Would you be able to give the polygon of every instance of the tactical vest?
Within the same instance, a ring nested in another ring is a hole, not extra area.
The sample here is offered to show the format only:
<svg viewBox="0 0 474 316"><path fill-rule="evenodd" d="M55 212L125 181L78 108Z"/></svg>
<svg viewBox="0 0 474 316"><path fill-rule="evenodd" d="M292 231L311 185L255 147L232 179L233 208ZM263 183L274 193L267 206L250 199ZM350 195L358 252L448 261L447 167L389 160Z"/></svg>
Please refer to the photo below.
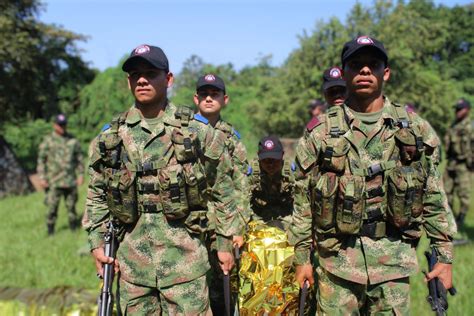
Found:
<svg viewBox="0 0 474 316"><path fill-rule="evenodd" d="M412 124L404 107L392 103L395 121L385 122L387 129L385 133L393 133L393 137L384 143L383 158L377 163L370 165L362 161L350 141L354 135L351 129L343 107L333 107L326 114L325 132L326 136L322 142L319 160L310 175L310 198L312 206L314 227L317 233L327 236L348 235L359 235L380 238L390 235L403 233L409 239L419 238L421 234L420 227L423 208L423 192L427 182L426 157L427 152L432 153L434 149L425 144L417 126Z"/></svg>
<svg viewBox="0 0 474 316"><path fill-rule="evenodd" d="M276 214L278 210L288 214L289 216L292 212L293 206L293 195L295 178L294 175L294 169L289 161L284 161L284 163L281 174L281 187L277 196L271 196L268 191L262 186L260 165L257 159L251 162L251 170L249 173L249 179L251 194L250 202L253 210L258 216L265 218L264 213L271 213L269 215Z"/></svg>
<svg viewBox="0 0 474 316"><path fill-rule="evenodd" d="M185 218L192 211L205 209L208 198L208 189L203 164L201 160L202 154L197 135L189 129L189 123L193 118L193 111L186 107L180 107L175 113L175 117L180 125L173 128L170 137L171 146L162 157L156 160L138 164L139 158L129 156L135 154L126 150L119 132L120 126L124 125L128 113L123 113L111 122L110 132L99 134L99 147L102 160L106 168L105 172L107 184L107 202L110 212L124 223L134 223L138 218L138 213L152 213L163 212L167 219L174 220ZM165 130L171 126L165 124Z"/></svg>

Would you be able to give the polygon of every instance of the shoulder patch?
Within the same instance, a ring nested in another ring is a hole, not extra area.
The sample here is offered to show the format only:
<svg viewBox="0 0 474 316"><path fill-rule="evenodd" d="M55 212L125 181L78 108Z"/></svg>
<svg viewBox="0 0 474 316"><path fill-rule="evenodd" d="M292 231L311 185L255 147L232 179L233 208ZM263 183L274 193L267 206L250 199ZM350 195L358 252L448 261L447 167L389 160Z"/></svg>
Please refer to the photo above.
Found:
<svg viewBox="0 0 474 316"><path fill-rule="evenodd" d="M321 122L317 117L313 117L306 125L306 127L309 132L311 131L317 126L321 124Z"/></svg>
<svg viewBox="0 0 474 316"><path fill-rule="evenodd" d="M111 127L110 123L107 123L102 127L101 132L103 132L111 128Z"/></svg>
<svg viewBox="0 0 474 316"><path fill-rule="evenodd" d="M241 137L241 136L239 132L233 128L232 131L232 132L240 141Z"/></svg>
<svg viewBox="0 0 474 316"><path fill-rule="evenodd" d="M252 175L253 171L253 168L249 165L248 164L247 172L247 176L248 176Z"/></svg>
<svg viewBox="0 0 474 316"><path fill-rule="evenodd" d="M201 115L199 114L194 114L194 119L207 125L209 123L208 119L207 119Z"/></svg>

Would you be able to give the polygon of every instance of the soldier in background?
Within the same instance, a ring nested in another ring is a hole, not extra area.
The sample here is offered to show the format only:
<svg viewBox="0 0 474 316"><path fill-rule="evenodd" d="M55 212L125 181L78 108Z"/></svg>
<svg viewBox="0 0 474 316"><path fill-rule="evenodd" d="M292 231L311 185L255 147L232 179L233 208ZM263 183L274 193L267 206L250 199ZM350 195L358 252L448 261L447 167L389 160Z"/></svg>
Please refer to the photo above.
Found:
<svg viewBox="0 0 474 316"><path fill-rule="evenodd" d="M338 67L332 67L324 71L323 76L323 81L322 88L325 99L329 107L335 106L339 106L343 105L346 97L346 85L345 81L342 76L342 70Z"/></svg>
<svg viewBox="0 0 474 316"><path fill-rule="evenodd" d="M308 110L310 117L316 117L326 112L327 106L325 102L319 99L314 99L312 100L311 100L308 106Z"/></svg>
<svg viewBox="0 0 474 316"><path fill-rule="evenodd" d="M283 159L284 153L282 144L277 136L266 136L259 141L258 148L258 160L256 159L252 162L248 172L250 202L252 213L252 219L260 219L267 223L272 222L284 230L288 228L293 210L293 201L294 177L295 165Z"/></svg>
<svg viewBox="0 0 474 316"><path fill-rule="evenodd" d="M248 165L246 148L241 140L241 136L231 124L223 120L221 116L221 112L227 105L230 99L226 92L225 82L218 76L213 74L207 74L199 77L196 86L196 91L193 100L197 108L197 114L194 115L207 125L224 133L227 137L227 146L229 154L232 159L232 179L234 183L234 190L233 195L236 202L238 213L242 222L242 228L244 228L250 216L247 195L247 184L246 173ZM223 279L223 275L218 263L214 241L215 237L211 230L208 242L209 260L211 264L211 269L208 274L208 280L211 309L214 315L225 315L224 293L222 289ZM243 243L243 237L244 231L242 230L237 236L233 236L233 243L240 248ZM215 212L212 202L209 205L209 213ZM216 223L210 223L211 227Z"/></svg>
<svg viewBox="0 0 474 316"><path fill-rule="evenodd" d="M78 192L77 187L82 185L84 169L82 161L83 157L79 141L67 132L67 119L64 114L60 114L55 117L53 125L53 132L45 137L39 147L39 151L37 165L37 170L40 180L40 186L44 188L46 193L45 203L48 207L47 220L47 231L48 235L53 235L58 212L58 207L62 196L64 197L69 219L69 226L71 230L76 230L79 225L79 221L75 207L78 197Z"/></svg>
<svg viewBox="0 0 474 316"><path fill-rule="evenodd" d="M452 288L453 237L456 227L437 168L439 163L439 139L429 124L415 113L407 112L404 106L391 102L383 93L383 86L390 76L387 53L382 43L367 36L361 36L344 44L341 57L348 96L344 105L330 108L326 114L310 121L305 134L299 141L296 151L297 179L295 186L293 222L289 230L289 240L295 247L296 278L301 287L307 282L314 284L313 270L310 260L310 248L314 239L319 258L318 277L318 315L348 315L385 314L408 315L410 296L409 277L418 271L416 247L424 229L439 260L426 278L438 277L447 289Z"/></svg>
<svg viewBox="0 0 474 316"><path fill-rule="evenodd" d="M459 229L464 223L465 217L469 209L471 189L471 181L470 176L474 166L473 156L474 146L474 135L472 126L472 122L469 116L471 105L466 99L459 99L455 106L456 116L455 121L448 130L445 136L445 142L447 157L447 164L444 176L444 180L445 188L450 206L453 207L453 203L456 195L459 199L460 205L456 218Z"/></svg>

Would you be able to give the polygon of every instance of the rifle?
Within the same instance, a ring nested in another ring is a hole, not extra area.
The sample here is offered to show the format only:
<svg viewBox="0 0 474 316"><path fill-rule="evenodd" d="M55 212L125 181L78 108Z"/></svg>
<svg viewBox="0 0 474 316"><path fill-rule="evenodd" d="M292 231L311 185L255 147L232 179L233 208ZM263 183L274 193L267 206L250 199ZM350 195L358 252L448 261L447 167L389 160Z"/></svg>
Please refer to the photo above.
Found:
<svg viewBox="0 0 474 316"><path fill-rule="evenodd" d="M239 274L240 268L240 257L241 259L240 250L237 244L234 248L234 255L236 263L237 279L238 289L240 286ZM238 291L237 294L235 298L235 308L234 315L240 315L240 309L239 302Z"/></svg>
<svg viewBox="0 0 474 316"><path fill-rule="evenodd" d="M299 300L299 305L298 314L299 316L303 316L304 314L304 310L306 302L306 298L308 293L308 283L309 283L306 279L303 286L304 287L300 289Z"/></svg>
<svg viewBox="0 0 474 316"><path fill-rule="evenodd" d="M98 300L98 316L111 316L113 311L114 299L112 292L112 288L114 276L114 262L105 264L104 265L103 282L100 294ZM116 249L117 251L118 242L116 237L117 229L114 225L114 220L110 220L107 224L107 230L104 234L104 252L105 256L113 258L115 261Z"/></svg>
<svg viewBox="0 0 474 316"><path fill-rule="evenodd" d="M448 308L447 292L441 281L437 277L432 279L428 283L429 295L427 296L427 300L430 304L431 308L436 314L438 316L445 316ZM437 262L437 258L436 253L434 249L432 249L431 253L427 251L424 253L427 259L429 271L430 272L433 270L434 266ZM454 286L448 290L452 296L457 293L456 288L455 290ZM424 270L424 274L427 275L427 274Z"/></svg>
<svg viewBox="0 0 474 316"><path fill-rule="evenodd" d="M231 316L231 307L232 301L231 294L230 277L231 273L230 272L226 275L224 275L223 279L224 295L224 299L226 314L226 316ZM237 273L237 277L240 269L240 252L237 244L234 248L234 255L236 262L235 269L236 267ZM239 315L239 306L238 297L236 297L235 299L235 303L234 316L235 314Z"/></svg>

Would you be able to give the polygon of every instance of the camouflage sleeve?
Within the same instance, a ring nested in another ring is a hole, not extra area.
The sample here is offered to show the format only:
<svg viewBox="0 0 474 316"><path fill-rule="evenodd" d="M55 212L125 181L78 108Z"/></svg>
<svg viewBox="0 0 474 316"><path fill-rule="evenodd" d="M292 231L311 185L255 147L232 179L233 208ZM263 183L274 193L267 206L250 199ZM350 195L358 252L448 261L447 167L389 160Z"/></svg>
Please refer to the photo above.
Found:
<svg viewBox="0 0 474 316"><path fill-rule="evenodd" d="M76 173L76 175L77 177L85 175L84 174L83 154L79 141L76 141L75 146L75 150L74 148L75 153Z"/></svg>
<svg viewBox="0 0 474 316"><path fill-rule="evenodd" d="M206 166L207 176L213 178L211 192L211 201L214 205L215 211L215 219L216 247L218 251L227 251L232 252L232 236L237 235L242 231L242 223L239 219L234 193L234 184L232 180L232 162L226 144L226 135L219 131L210 129L206 136L205 146Z"/></svg>
<svg viewBox="0 0 474 316"><path fill-rule="evenodd" d="M248 192L248 180L246 175L248 166L247 153L245 146L242 142L235 137L231 138L234 143L234 149L232 153L233 172L232 179L234 183L236 199L238 204L237 205L238 212L240 221L242 222L242 230L239 235L243 235L245 232L245 227L250 219L251 215L250 210L250 202Z"/></svg>
<svg viewBox="0 0 474 316"><path fill-rule="evenodd" d="M433 128L427 122L423 122L423 138L426 145L427 179L426 188L423 200L424 206L423 216L424 222L424 226L427 236L431 239L431 243L438 255L438 260L443 263L452 263L453 259L453 248L452 239L456 232L456 225L452 211L448 203L446 194L444 190L442 179L438 169L440 160L440 141Z"/></svg>
<svg viewBox="0 0 474 316"><path fill-rule="evenodd" d="M46 137L45 137L39 146L38 156L37 163L37 172L40 179L44 180L48 180L47 177L46 163L47 159L48 145L48 141Z"/></svg>
<svg viewBox="0 0 474 316"><path fill-rule="evenodd" d="M296 177L294 193L294 209L291 224L288 231L288 235L289 243L295 247L295 259L294 261L296 265L310 264L310 250L312 242L312 215L310 201L308 192L309 184L309 178L308 173L314 165L317 159L318 150L315 148L314 143L311 139L308 133L300 139L296 148Z"/></svg>
<svg viewBox="0 0 474 316"><path fill-rule="evenodd" d="M100 157L98 143L98 137L92 141L89 150L89 168L88 166L89 181L86 200L86 207L82 222L83 227L88 233L88 239L91 250L97 248L103 244L103 234L105 230L105 223L109 217L109 213L106 200L105 188L106 184Z"/></svg>

